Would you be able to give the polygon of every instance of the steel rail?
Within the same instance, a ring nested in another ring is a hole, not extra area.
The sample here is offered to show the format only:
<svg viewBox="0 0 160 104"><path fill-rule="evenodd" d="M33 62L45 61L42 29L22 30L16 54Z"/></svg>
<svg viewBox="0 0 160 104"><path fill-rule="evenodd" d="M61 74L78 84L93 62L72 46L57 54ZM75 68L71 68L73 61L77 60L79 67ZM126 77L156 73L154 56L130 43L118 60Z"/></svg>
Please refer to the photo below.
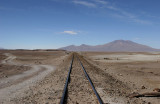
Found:
<svg viewBox="0 0 160 104"><path fill-rule="evenodd" d="M60 104L65 104L66 95L67 95L68 84L70 81L70 74L72 69L73 59L74 61L74 56L73 54L71 64L69 70L67 78L65 84L62 97L60 101Z"/></svg>
<svg viewBox="0 0 160 104"><path fill-rule="evenodd" d="M91 80L84 67L82 63L78 57L77 57L80 63L85 74L85 75L89 81L91 85L92 89L97 97L100 104L104 104L102 100L96 90Z"/></svg>

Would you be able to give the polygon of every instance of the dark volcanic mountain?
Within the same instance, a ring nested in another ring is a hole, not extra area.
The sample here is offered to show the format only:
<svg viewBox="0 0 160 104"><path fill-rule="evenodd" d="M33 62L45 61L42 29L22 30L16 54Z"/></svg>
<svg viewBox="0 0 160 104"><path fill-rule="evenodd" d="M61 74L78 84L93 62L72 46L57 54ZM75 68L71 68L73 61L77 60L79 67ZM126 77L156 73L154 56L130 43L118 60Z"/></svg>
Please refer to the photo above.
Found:
<svg viewBox="0 0 160 104"><path fill-rule="evenodd" d="M106 52L104 51L108 52L106 51L111 52L145 52L156 51L160 51L159 49L155 49L151 47L144 45L140 44L127 40L115 40L115 41L102 45L91 46L83 44L79 46L72 45L65 47L59 48L62 49L69 51L99 51Z"/></svg>
<svg viewBox="0 0 160 104"><path fill-rule="evenodd" d="M0 50L4 49L0 47Z"/></svg>

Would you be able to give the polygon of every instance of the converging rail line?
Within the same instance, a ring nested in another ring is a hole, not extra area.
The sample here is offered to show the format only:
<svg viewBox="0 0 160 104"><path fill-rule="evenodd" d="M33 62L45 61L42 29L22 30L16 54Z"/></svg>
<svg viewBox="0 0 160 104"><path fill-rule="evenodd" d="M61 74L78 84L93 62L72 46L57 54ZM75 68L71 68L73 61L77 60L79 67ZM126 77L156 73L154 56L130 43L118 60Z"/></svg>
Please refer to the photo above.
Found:
<svg viewBox="0 0 160 104"><path fill-rule="evenodd" d="M75 54L73 54L72 58L71 63L68 74L65 84L62 97L60 101L60 104L66 104L67 102L67 100L65 99L67 99L68 85L70 82L70 76L72 69L73 62L75 57ZM103 102L96 90L92 82L92 81L86 71L79 57L77 55L76 57L78 60L82 68L85 75L91 86L93 91L94 91L94 93L96 96L98 100L99 104L103 104Z"/></svg>
<svg viewBox="0 0 160 104"><path fill-rule="evenodd" d="M85 75L90 83L90 84L92 88L92 89L97 97L100 104L103 104L103 102L96 90L92 82L92 81L86 71L82 63L78 57L77 57L80 63L85 74Z"/></svg>
<svg viewBox="0 0 160 104"><path fill-rule="evenodd" d="M74 61L74 56L73 54L71 63L70 67L66 81L65 86L63 92L62 98L61 99L60 104L65 104L65 100L67 95L67 92L68 84L70 80L70 74L72 69L73 59Z"/></svg>

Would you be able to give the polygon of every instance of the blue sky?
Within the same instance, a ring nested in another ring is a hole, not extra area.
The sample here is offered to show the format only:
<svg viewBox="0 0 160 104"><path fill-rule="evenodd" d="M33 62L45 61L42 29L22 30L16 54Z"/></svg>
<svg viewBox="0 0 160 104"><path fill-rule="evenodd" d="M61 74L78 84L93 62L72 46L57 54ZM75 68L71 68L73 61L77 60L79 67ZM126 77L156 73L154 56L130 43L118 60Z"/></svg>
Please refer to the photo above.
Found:
<svg viewBox="0 0 160 104"><path fill-rule="evenodd" d="M160 11L160 0L0 0L0 47L14 49L23 48L27 49L46 48L57 48L65 46L74 44L75 45L85 44L92 45L104 44L118 39L131 40L143 44L151 46L155 48L160 48Z"/></svg>

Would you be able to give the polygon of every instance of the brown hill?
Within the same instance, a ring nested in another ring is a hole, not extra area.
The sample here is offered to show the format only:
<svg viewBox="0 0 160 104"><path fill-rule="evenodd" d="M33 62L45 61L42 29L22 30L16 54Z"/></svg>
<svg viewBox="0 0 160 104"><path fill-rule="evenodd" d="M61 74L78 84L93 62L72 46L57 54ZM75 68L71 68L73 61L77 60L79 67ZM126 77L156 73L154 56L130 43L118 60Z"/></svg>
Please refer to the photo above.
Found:
<svg viewBox="0 0 160 104"><path fill-rule="evenodd" d="M102 45L91 46L83 44L79 46L72 45L65 47L59 48L62 49L69 51L99 51L106 52L104 51L115 52L147 52L156 51L160 51L159 49L155 49L151 47L144 45L136 43L132 41L126 40L115 40L115 41Z"/></svg>

